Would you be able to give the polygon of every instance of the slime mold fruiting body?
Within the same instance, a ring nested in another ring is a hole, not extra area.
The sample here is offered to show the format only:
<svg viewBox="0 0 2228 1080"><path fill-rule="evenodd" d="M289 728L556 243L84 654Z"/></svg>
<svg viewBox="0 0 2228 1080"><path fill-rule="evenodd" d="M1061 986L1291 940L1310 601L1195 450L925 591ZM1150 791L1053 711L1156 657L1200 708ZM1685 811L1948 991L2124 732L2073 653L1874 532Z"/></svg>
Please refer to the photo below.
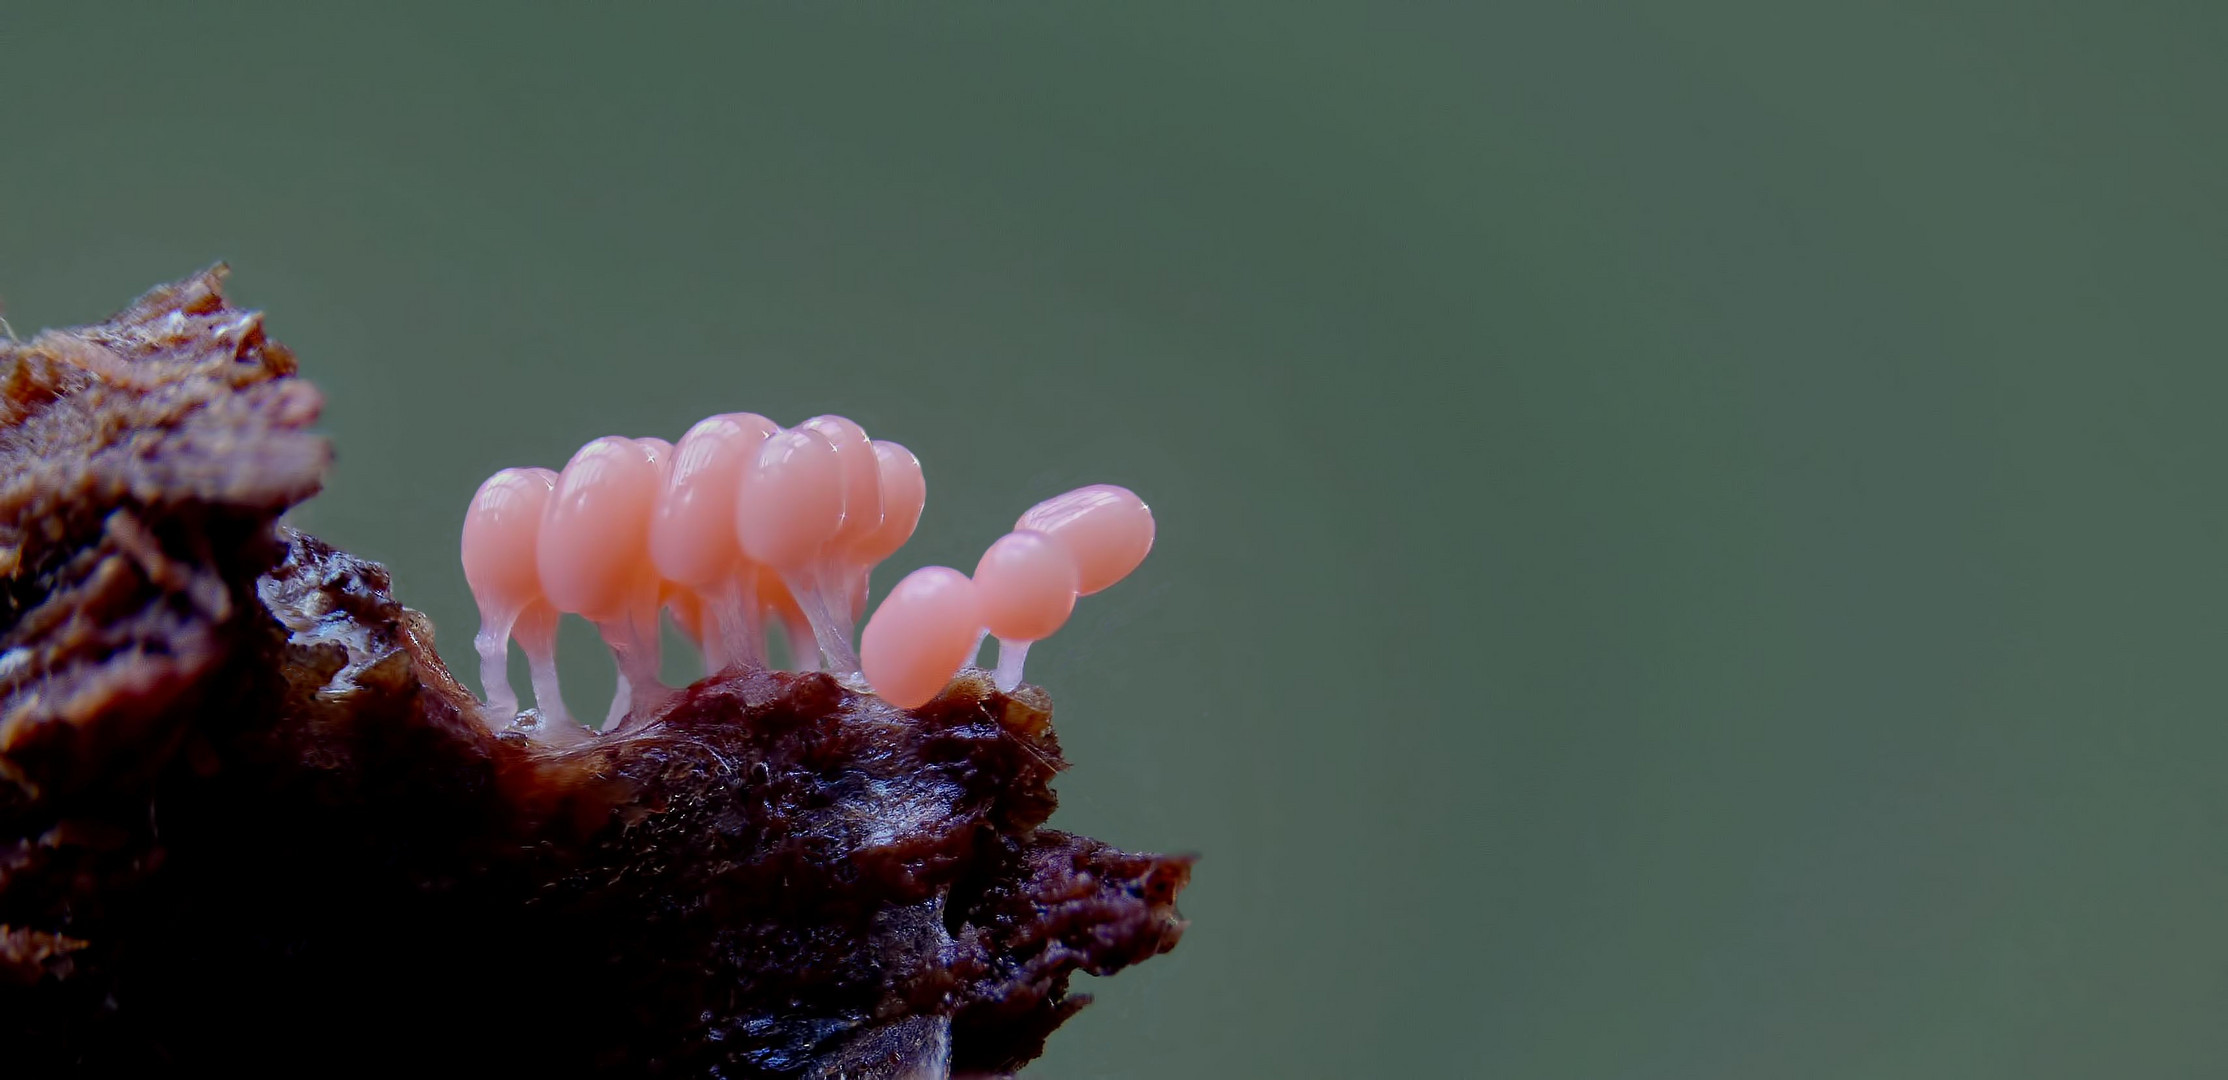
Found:
<svg viewBox="0 0 2228 1080"><path fill-rule="evenodd" d="M999 640L998 686L1009 691L1019 684L1021 666L1030 644L1049 636L1067 621L1077 598L1079 575L1073 556L1050 535L1033 531L1016 531L994 542L979 562L975 572L983 628Z"/></svg>
<svg viewBox="0 0 2228 1080"><path fill-rule="evenodd" d="M507 675L507 641L515 636L526 653L537 700L558 730L573 728L565 713L555 668L557 614L544 597L536 567L537 541L543 516L559 477L554 471L538 468L501 470L480 486L467 512L462 543L464 570L479 607L482 623L474 642L481 662L481 677L491 710L514 711L518 704Z"/></svg>
<svg viewBox="0 0 2228 1080"><path fill-rule="evenodd" d="M603 730L646 721L672 692L658 680L657 625L661 608L699 645L707 672L768 666L768 625L782 622L796 667L870 687L899 708L915 708L933 699L994 635L1001 642L994 684L1007 693L1019 687L1028 648L1064 624L1078 596L1100 591L1131 572L1151 549L1155 526L1148 506L1127 488L1094 484L1039 503L984 553L973 579L955 569L929 566L906 577L869 622L858 649L852 640L872 569L910 539L925 506L925 477L917 457L899 443L873 440L849 418L822 414L788 430L755 413L725 413L698 422L678 442L605 436L586 443L558 475L543 469L504 469L481 486L466 514L462 558L483 619L479 636L488 723L498 730L511 726L519 705L504 672L507 636L518 636L532 663L541 737L561 743L581 737L563 708L551 659L556 613L575 613L593 621L617 660L620 682Z"/></svg>
<svg viewBox="0 0 2228 1080"><path fill-rule="evenodd" d="M867 677L884 699L901 708L916 708L933 699L965 662L980 638L981 619L978 589L963 573L947 567L932 566L914 571L899 583L867 626L861 649Z"/></svg>
<svg viewBox="0 0 2228 1080"><path fill-rule="evenodd" d="M709 609L711 622L696 629L709 668L717 670L732 662L766 663L758 584L759 568L744 557L732 526L737 492L761 445L779 428L765 417L745 412L713 416L692 427L678 443L672 470L659 497L651 529L651 555L658 574L676 586L679 597L695 597L699 607Z"/></svg>
<svg viewBox="0 0 2228 1080"><path fill-rule="evenodd" d="M1131 573L1149 553L1155 537L1155 522L1146 504L1130 490L1115 485L1099 484L1076 489L1035 505L1016 522L1015 530L1040 532L1055 539L1070 552L1077 565L1079 595L1089 595L1106 589Z"/></svg>
<svg viewBox="0 0 2228 1080"><path fill-rule="evenodd" d="M735 528L746 556L775 572L811 622L812 635L831 670L839 675L857 670L848 642L840 635L821 588L823 564L840 553L833 545L846 523L846 472L839 448L819 429L802 427L774 434L761 449L738 494ZM791 651L801 655L808 647L802 640L791 640Z"/></svg>
<svg viewBox="0 0 2228 1080"><path fill-rule="evenodd" d="M663 481L665 452L659 443L606 436L584 445L567 464L547 508L537 542L537 570L545 596L558 612L578 614L593 622L618 661L620 683L605 726L610 726L630 708L647 709L659 688L657 619L661 586L647 553L650 516Z"/></svg>

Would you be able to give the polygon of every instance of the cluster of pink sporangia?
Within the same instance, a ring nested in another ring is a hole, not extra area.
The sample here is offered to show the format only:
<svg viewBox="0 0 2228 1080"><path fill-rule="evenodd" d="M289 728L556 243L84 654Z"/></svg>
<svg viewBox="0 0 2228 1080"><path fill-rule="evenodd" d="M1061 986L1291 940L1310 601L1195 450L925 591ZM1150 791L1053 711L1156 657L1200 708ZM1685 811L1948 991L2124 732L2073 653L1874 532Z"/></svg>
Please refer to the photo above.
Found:
<svg viewBox="0 0 2228 1080"><path fill-rule="evenodd" d="M520 706L507 674L509 640L517 639L527 655L543 738L568 741L585 734L565 713L554 664L559 615L575 613L594 623L617 660L620 682L603 730L618 730L629 715L645 719L672 691L659 680L659 619L662 610L702 649L707 671L768 665L768 626L781 619L797 666L810 671L816 660L839 680L861 683L903 709L932 700L977 653L986 634L1001 641L995 683L1007 691L1018 685L1027 648L1063 625L1077 597L1106 588L1132 571L1151 549L1155 526L1148 507L1126 488L1094 484L1033 506L983 555L972 578L948 567L925 567L904 578L873 613L854 652L851 632L865 608L869 572L910 538L925 503L925 481L917 457L896 443L873 439L843 416L819 416L786 430L756 413L730 413L703 420L674 445L657 438L602 437L581 446L561 473L539 468L503 469L481 485L466 511L461 558L483 620L476 642L490 725L510 726Z"/></svg>

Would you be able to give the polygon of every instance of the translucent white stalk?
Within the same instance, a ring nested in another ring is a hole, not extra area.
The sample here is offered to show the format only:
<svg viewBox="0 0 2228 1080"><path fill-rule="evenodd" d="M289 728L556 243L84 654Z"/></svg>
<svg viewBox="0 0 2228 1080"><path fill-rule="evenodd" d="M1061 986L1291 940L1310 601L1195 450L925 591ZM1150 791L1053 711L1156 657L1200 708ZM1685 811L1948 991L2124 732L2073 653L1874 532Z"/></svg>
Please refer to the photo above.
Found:
<svg viewBox="0 0 2228 1080"><path fill-rule="evenodd" d="M994 684L999 691L1011 693L1021 684L1026 657L1032 642L1000 638L997 665L994 674Z"/></svg>

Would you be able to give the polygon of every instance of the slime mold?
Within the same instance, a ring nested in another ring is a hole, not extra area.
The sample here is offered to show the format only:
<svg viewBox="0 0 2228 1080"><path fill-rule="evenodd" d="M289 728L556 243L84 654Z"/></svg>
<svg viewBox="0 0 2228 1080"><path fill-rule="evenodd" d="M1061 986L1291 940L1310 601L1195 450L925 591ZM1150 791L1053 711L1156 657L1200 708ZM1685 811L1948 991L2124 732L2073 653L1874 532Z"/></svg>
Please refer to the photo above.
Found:
<svg viewBox="0 0 2228 1080"><path fill-rule="evenodd" d="M923 706L951 683L989 634L1000 641L994 686L1003 693L1019 688L1028 649L1064 625L1079 595L1104 590L1133 571L1151 549L1155 525L1148 506L1129 489L1100 483L1039 502L983 554L973 578L947 567L926 567L907 575L870 619L858 650L850 639L872 569L909 539L925 507L925 477L918 458L899 444L874 441L850 419L824 414L787 430L757 413L727 413L698 422L674 445L658 440L602 436L583 445L560 474L537 468L505 468L481 485L466 512L461 556L483 620L475 642L481 657L485 720L495 732L515 727L556 744L575 744L585 733L569 720L551 664L551 611L584 615L595 623L614 655L620 684L603 729L616 734L650 721L671 691L657 679L657 619L663 607L699 646L707 674L767 668L769 623L782 622L798 669L824 670L903 709ZM518 634L532 664L538 715L523 713L507 679L507 634Z"/></svg>

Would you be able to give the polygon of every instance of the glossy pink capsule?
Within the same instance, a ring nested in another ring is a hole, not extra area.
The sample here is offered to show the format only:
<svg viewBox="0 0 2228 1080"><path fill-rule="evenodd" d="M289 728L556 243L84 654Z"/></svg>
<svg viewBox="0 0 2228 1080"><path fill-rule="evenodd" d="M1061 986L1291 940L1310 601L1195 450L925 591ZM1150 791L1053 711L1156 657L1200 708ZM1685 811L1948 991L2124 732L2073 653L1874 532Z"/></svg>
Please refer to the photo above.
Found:
<svg viewBox="0 0 2228 1080"><path fill-rule="evenodd" d="M498 471L478 488L468 509L461 536L462 565L468 582L483 612L516 612L543 595L534 555L544 511L555 490L558 475L547 469L511 469Z"/></svg>
<svg viewBox="0 0 2228 1080"><path fill-rule="evenodd" d="M844 457L820 429L800 427L779 433L766 440L738 495L736 514L737 533L747 557L777 571L809 619L820 651L826 658L830 669L840 675L856 671L856 655L849 637L850 619L837 616L828 588L834 541L842 529L845 513Z"/></svg>
<svg viewBox="0 0 2228 1080"><path fill-rule="evenodd" d="M799 427L821 433L835 449L840 465L843 502L843 522L831 543L839 557L878 529L884 516L878 459L870 439L860 426L847 418L834 415L821 415L806 421Z"/></svg>
<svg viewBox="0 0 2228 1080"><path fill-rule="evenodd" d="M481 484L469 505L462 530L461 555L464 571L483 620L474 642L482 664L481 677L490 712L505 721L518 710L518 700L508 680L508 645L518 620L529 608L544 602L534 554L542 518L556 485L557 474L545 469L503 469Z"/></svg>
<svg viewBox="0 0 2228 1080"><path fill-rule="evenodd" d="M914 571L897 585L870 618L861 639L861 660L864 676L877 694L898 708L915 709L935 698L950 682L977 641L982 622L973 582L956 569L932 566Z"/></svg>
<svg viewBox="0 0 2228 1080"><path fill-rule="evenodd" d="M1034 642L1050 636L1069 618L1078 594L1078 571L1066 548L1043 533L1021 531L1008 534L992 544L980 560L973 576L984 628L1002 641Z"/></svg>
<svg viewBox="0 0 2228 1080"><path fill-rule="evenodd" d="M649 529L651 560L662 580L701 602L703 625L697 639L709 672L735 662L763 664L763 647L752 592L757 574L744 556L736 533L735 500L763 442L781 429L770 420L754 413L732 413L713 416L691 427L675 448ZM668 593L668 607L679 612Z"/></svg>
<svg viewBox="0 0 2228 1080"><path fill-rule="evenodd" d="M841 530L844 517L843 467L836 448L818 431L799 428L781 432L764 441L752 468L746 471L736 504L735 527L746 557L784 572L815 567L825 547Z"/></svg>
<svg viewBox="0 0 2228 1080"><path fill-rule="evenodd" d="M1071 552L1079 574L1079 593L1086 596L1107 588L1132 572L1151 551L1156 527L1149 507L1129 489L1102 483L1080 488L1041 502L1022 515L1015 525L1017 531L1037 531L1051 536Z"/></svg>
<svg viewBox="0 0 2228 1080"><path fill-rule="evenodd" d="M771 420L750 412L718 415L697 423L684 435L673 455L673 464L658 499L650 530L650 553L658 571L666 580L701 590L710 589L734 575L744 556L736 534L735 500L745 475L765 441L779 430Z"/></svg>
<svg viewBox="0 0 2228 1080"><path fill-rule="evenodd" d="M537 563L545 597L560 611L580 614L598 622L625 617L648 589L654 602L655 577L648 558L648 528L662 481L657 446L612 435L591 441L576 452L561 474L546 511L537 543Z"/></svg>
<svg viewBox="0 0 2228 1080"><path fill-rule="evenodd" d="M883 514L879 527L854 541L848 553L852 567L847 586L847 612L853 621L863 616L867 600L869 578L874 567L901 548L914 533L925 504L925 478L918 458L901 444L878 439L872 444L877 459Z"/></svg>
<svg viewBox="0 0 2228 1080"><path fill-rule="evenodd" d="M1020 685L1030 645L1051 635L1068 619L1077 597L1078 573L1073 559L1065 547L1042 532L1017 531L995 541L980 560L974 578L985 630L1000 641L994 685L1008 693Z"/></svg>
<svg viewBox="0 0 2228 1080"><path fill-rule="evenodd" d="M853 556L869 564L878 563L893 554L910 538L916 528L925 504L925 478L918 458L901 444L877 439L872 445L876 459L882 510L882 517L876 528L858 537L852 544Z"/></svg>
<svg viewBox="0 0 2228 1080"><path fill-rule="evenodd" d="M643 715L665 691L657 676L659 580L648 554L648 530L673 447L661 439L631 439L613 436L593 440L576 452L561 474L544 516L537 544L537 563L545 596L554 609L588 617L613 651L619 670L617 691L604 725L608 731L631 709Z"/></svg>

